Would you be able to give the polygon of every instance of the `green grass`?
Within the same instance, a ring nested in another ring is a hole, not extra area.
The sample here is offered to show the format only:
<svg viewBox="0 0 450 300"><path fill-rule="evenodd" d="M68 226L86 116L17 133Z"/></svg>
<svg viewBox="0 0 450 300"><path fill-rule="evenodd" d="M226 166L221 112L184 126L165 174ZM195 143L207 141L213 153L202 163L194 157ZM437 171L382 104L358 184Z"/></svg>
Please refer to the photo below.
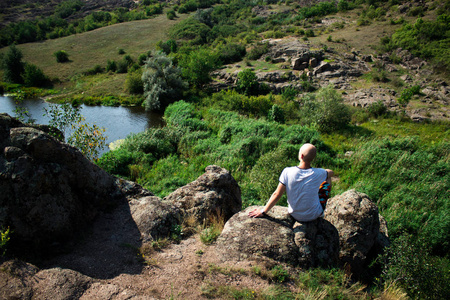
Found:
<svg viewBox="0 0 450 300"><path fill-rule="evenodd" d="M79 75L98 64L105 67L108 60L123 60L123 55L118 55L118 50L122 49L135 60L142 54L154 49L158 41L167 39L167 31L175 23L184 19L189 15L183 14L171 22L164 14L151 19L121 23L87 32L57 39L40 42L23 44L16 46L23 54L23 60L36 65L43 70L45 74L51 78L59 78L62 82L63 93L68 90L76 93L88 91L102 93L107 90L111 93L121 94L123 91L126 74L117 74L112 78L101 75L79 79ZM53 53L59 50L65 50L69 55L70 63L57 63ZM5 53L8 48L2 48L0 53Z"/></svg>

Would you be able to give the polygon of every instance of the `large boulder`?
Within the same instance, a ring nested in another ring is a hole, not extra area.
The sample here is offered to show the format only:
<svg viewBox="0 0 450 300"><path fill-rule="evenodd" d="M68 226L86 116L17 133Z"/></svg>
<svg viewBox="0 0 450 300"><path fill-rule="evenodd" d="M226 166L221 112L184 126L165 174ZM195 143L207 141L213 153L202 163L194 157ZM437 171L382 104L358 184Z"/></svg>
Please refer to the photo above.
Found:
<svg viewBox="0 0 450 300"><path fill-rule="evenodd" d="M286 207L274 206L265 218L249 218L247 213L258 207L252 206L232 217L226 224L217 241L216 251L225 260L264 259L269 259L305 268L319 266L337 265L339 240L336 229L323 219L301 223L297 222L289 215Z"/></svg>
<svg viewBox="0 0 450 300"><path fill-rule="evenodd" d="M228 170L215 165L211 165L204 170L207 171L196 180L183 187L180 188L164 198L164 202L175 205L183 212L185 219L188 215L192 221L201 224L208 221L210 217L221 217L225 221L241 210L242 206L241 194L239 186Z"/></svg>
<svg viewBox="0 0 450 300"><path fill-rule="evenodd" d="M0 191L0 226L10 227L14 234L11 246L17 249L32 249L38 252L42 250L46 252L50 249L61 249L61 243L71 240L79 233L84 231L93 220L99 211L112 208L125 199L117 179L106 172L91 162L77 149L60 141L43 131L44 127L29 126L5 114L0 114Z"/></svg>
<svg viewBox="0 0 450 300"><path fill-rule="evenodd" d="M379 248L388 243L387 236L387 226L385 221L380 231L380 218L377 206L369 199L367 195L354 190L350 190L342 194L329 199L325 213L325 219L335 226L339 234L340 248L339 257L342 265L347 265L351 268L351 272L356 275L363 273L364 269L370 261L371 256L375 255L373 249Z"/></svg>
<svg viewBox="0 0 450 300"><path fill-rule="evenodd" d="M216 251L225 260L231 260L258 259L263 258L286 263L304 268L312 267L337 265L346 266L356 276L363 274L365 266L389 244L386 221L379 214L376 205L364 194L351 190L328 200L324 218L319 218L311 222L296 222L288 213L286 207L276 206L264 218L248 218L248 212L258 207L254 206L236 214L226 223L223 231L217 241Z"/></svg>
<svg viewBox="0 0 450 300"><path fill-rule="evenodd" d="M129 201L130 212L135 223L141 235L142 242L147 242L154 241L158 239L170 236L172 232L174 232L176 226L182 224L182 212L178 207L170 203L162 202L160 198L152 196L149 196L134 200Z"/></svg>

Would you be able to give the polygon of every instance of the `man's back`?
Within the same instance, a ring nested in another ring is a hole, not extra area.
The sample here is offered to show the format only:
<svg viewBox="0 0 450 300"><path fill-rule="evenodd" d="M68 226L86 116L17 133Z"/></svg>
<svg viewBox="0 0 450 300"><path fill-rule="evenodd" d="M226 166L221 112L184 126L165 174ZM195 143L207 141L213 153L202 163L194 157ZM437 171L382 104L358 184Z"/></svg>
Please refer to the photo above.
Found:
<svg viewBox="0 0 450 300"><path fill-rule="evenodd" d="M290 214L298 221L311 221L322 215L323 211L319 201L318 193L321 183L327 179L327 171L320 168L314 168L302 169L296 166L287 168L284 169L280 177L279 181L286 186L286 190L289 207L288 209Z"/></svg>

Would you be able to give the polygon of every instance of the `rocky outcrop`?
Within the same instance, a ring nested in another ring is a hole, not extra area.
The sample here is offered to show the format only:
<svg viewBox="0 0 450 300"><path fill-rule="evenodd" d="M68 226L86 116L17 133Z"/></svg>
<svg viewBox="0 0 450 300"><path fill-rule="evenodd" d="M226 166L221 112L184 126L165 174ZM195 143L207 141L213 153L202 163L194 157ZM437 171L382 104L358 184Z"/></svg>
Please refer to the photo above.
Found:
<svg viewBox="0 0 450 300"><path fill-rule="evenodd" d="M228 171L217 166L206 167L206 173L193 182L177 190L163 200L134 183L113 177L84 157L78 149L57 140L43 131L25 124L5 114L0 114L0 190L0 227L10 227L14 234L14 249L34 250L38 254L64 250L63 244L72 243L76 237L90 227L97 216L103 213L117 208L125 211L119 216L132 236L120 242L136 245L136 240L145 243L169 236L187 217L201 225L212 215L228 220L232 215L241 210L241 199L239 186Z"/></svg>
<svg viewBox="0 0 450 300"><path fill-rule="evenodd" d="M9 226L14 230L15 242L27 248L43 249L55 243L69 240L91 223L99 211L115 205L123 198L120 190L116 184L116 179L92 163L77 149L61 142L41 130L28 126L5 114L0 114L0 191L0 226Z"/></svg>
<svg viewBox="0 0 450 300"><path fill-rule="evenodd" d="M270 211L267 217L261 218L249 218L247 213L257 207L250 207L232 217L226 224L222 233L218 239L216 250L224 260L267 259L286 263L304 268L320 266L338 265L342 266L349 265L353 274L357 276L364 272L363 268L389 243L386 224L379 215L377 207L366 195L352 190L329 200L324 217L311 222L297 223L287 212L287 208L276 206ZM383 225L380 230L380 219Z"/></svg>
<svg viewBox="0 0 450 300"><path fill-rule="evenodd" d="M172 204L179 208L185 217L188 216L199 224L203 224L210 217L222 216L225 221L241 210L242 204L240 189L237 183L229 171L218 166L208 166L205 173L196 180L183 187L179 188L168 196L164 198L164 202Z"/></svg>

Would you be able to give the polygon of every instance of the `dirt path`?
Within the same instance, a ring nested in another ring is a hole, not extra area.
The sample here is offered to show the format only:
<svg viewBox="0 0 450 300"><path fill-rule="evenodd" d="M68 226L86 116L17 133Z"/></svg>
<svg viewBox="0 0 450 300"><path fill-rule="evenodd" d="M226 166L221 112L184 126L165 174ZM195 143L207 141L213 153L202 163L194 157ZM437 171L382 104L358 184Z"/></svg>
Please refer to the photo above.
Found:
<svg viewBox="0 0 450 300"><path fill-rule="evenodd" d="M91 232L69 253L52 258L41 265L41 269L46 268L58 267L71 269L93 278L94 282L81 299L126 299L135 297L145 299L192 299L225 298L234 291L259 294L264 292L271 284L268 280L256 275L254 270L255 262L246 262L234 263L221 261L215 254L214 245L206 246L200 240L199 233L193 235L176 243L171 244L161 250L145 251L150 254L142 256L141 252L144 247L140 244L139 233L129 213L127 205L123 205L110 214L102 214L95 223Z"/></svg>

